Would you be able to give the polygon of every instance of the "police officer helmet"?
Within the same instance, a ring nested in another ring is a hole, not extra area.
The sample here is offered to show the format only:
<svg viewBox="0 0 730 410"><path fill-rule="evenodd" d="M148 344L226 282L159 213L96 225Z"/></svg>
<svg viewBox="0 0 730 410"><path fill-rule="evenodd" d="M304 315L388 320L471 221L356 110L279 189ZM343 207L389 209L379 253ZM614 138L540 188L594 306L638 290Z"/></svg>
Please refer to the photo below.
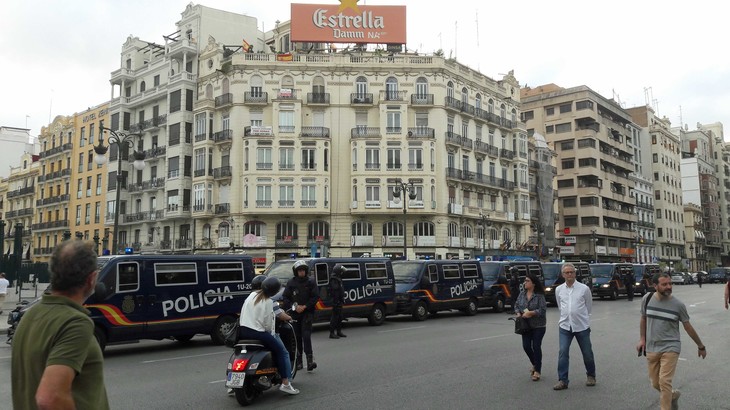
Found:
<svg viewBox="0 0 730 410"><path fill-rule="evenodd" d="M272 297L278 293L281 287L281 283L277 278L273 277L268 277L263 280L261 286L262 292L268 297Z"/></svg>
<svg viewBox="0 0 730 410"><path fill-rule="evenodd" d="M306 262L306 261L302 260L298 260L293 264L292 268L294 276L297 276L297 271L302 268L305 269L305 275L309 275L309 267Z"/></svg>
<svg viewBox="0 0 730 410"><path fill-rule="evenodd" d="M266 276L264 275L256 275L253 279L251 283L252 287L252 290L260 290L262 286L262 284L266 278Z"/></svg>
<svg viewBox="0 0 730 410"><path fill-rule="evenodd" d="M332 272L332 276L334 276L340 278L341 278L344 273L346 272L346 268L344 267L340 264L337 264L333 267Z"/></svg>

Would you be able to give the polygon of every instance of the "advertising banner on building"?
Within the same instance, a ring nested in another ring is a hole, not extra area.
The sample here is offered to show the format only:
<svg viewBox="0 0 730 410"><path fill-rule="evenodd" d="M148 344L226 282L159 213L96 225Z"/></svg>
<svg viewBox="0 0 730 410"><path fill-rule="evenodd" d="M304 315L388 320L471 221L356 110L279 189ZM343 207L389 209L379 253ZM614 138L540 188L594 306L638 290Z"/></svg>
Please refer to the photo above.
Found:
<svg viewBox="0 0 730 410"><path fill-rule="evenodd" d="M354 43L406 44L406 6L373 6L357 5L356 0L341 0L341 4L291 4L291 42Z"/></svg>

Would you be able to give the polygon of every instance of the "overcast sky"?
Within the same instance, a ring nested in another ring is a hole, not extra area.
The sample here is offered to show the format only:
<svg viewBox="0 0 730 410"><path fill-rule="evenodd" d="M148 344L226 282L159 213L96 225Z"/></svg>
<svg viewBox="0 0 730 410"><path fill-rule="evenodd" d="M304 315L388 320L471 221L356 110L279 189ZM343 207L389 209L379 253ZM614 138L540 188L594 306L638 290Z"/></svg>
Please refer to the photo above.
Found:
<svg viewBox="0 0 730 410"><path fill-rule="evenodd" d="M437 2L418 0L360 0L359 5L407 5L407 49L429 54L440 48L463 63L497 80L511 69L521 85L536 86L551 82L563 87L586 85L607 98L616 98L625 107L650 104L677 127L682 122L694 130L697 123L721 122L730 126L730 56L724 43L727 39L725 14L720 12L716 2L707 0L676 2L645 0L615 0L611 2L522 0L491 2L460 0ZM168 0L68 0L62 1L2 0L0 7L0 125L27 128L35 135L57 115L68 115L107 101L111 96L110 73L120 67L121 46L131 33L143 40L164 43L162 36L175 32L175 26L188 2ZM260 29L271 30L276 20L290 20L290 2L283 0L207 0L199 4L257 17ZM340 4L337 0L300 0L299 3Z"/></svg>

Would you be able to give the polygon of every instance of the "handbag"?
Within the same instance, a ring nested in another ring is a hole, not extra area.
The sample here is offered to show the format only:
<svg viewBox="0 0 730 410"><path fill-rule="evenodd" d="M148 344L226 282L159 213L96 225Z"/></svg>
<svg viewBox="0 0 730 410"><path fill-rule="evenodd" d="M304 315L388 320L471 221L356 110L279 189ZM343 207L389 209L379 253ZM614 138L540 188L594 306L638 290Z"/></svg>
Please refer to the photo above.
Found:
<svg viewBox="0 0 730 410"><path fill-rule="evenodd" d="M513 319L515 328L514 327L514 332L521 335L526 333L530 331L531 327L527 319L521 316L517 317L513 317L508 319L512 321Z"/></svg>
<svg viewBox="0 0 730 410"><path fill-rule="evenodd" d="M225 346L232 348L236 345L239 339L239 323L237 319L236 321L224 338L224 342Z"/></svg>

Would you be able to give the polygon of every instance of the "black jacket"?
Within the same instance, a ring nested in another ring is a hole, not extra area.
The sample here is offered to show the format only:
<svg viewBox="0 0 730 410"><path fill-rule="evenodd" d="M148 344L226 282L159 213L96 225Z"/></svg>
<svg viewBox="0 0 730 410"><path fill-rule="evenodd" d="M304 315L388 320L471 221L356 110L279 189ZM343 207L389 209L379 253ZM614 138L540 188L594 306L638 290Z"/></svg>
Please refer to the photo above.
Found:
<svg viewBox="0 0 730 410"><path fill-rule="evenodd" d="M285 302L287 307L289 307L295 302L300 305L304 305L308 308L304 311L310 313L314 312L316 304L319 299L319 293L314 279L307 277L302 278L294 277L287 282L283 295L283 299Z"/></svg>
<svg viewBox="0 0 730 410"><path fill-rule="evenodd" d="M344 305L345 292L342 284L342 280L338 277L332 276L330 279L330 283L329 290L332 301L332 306L340 307Z"/></svg>

